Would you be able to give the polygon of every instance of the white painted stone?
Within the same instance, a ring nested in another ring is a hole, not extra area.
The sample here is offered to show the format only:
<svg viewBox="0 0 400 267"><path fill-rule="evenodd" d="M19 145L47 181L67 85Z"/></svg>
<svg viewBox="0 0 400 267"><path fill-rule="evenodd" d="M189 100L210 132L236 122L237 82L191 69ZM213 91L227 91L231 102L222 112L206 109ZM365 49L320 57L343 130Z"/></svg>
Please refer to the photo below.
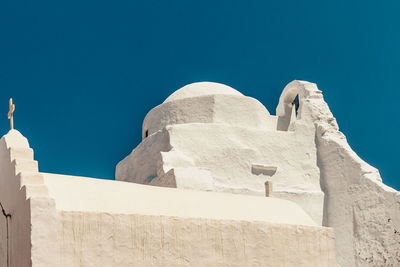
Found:
<svg viewBox="0 0 400 267"><path fill-rule="evenodd" d="M342 266L400 266L400 193L384 185L378 171L363 161L352 151L323 98L322 93L315 84L302 81L293 81L283 89L276 111L277 116L271 115L258 101L242 95L232 88L217 83L194 83L181 88L148 113L143 122L143 141L116 167L116 180L161 186L256 195L265 195L265 184L267 180L273 183L273 196L298 203L318 224L333 227L335 231L338 263ZM300 104L297 113L292 103L298 94Z"/></svg>
<svg viewBox="0 0 400 267"><path fill-rule="evenodd" d="M17 158L27 160L33 160L33 150L29 148L15 148L13 147L9 149L10 153L10 158Z"/></svg>
<svg viewBox="0 0 400 267"><path fill-rule="evenodd" d="M338 130L338 126L327 105L323 100L320 93L315 84L303 82L294 82L300 93L307 96L307 102L303 106L307 111L311 120L316 126L319 165L321 170L321 184L326 194L324 216L324 225L334 227L336 235L336 246L338 253L338 262L343 266L396 266L400 264L400 235L395 233L400 227L400 193L395 190L384 185L378 171L359 158L348 144L344 135Z"/></svg>
<svg viewBox="0 0 400 267"><path fill-rule="evenodd" d="M25 153L10 153L14 145L28 150L29 143L18 132L12 131L0 140L0 201L6 213L11 215L10 230L6 231L4 218L0 218L0 266L38 266L43 267L68 266L247 266L251 265L266 266L336 266L333 229L318 226L296 203L276 198L268 198L150 186L107 180L44 173L40 173L29 164L15 164L27 159ZM182 169L176 168L177 172L183 171L182 175L190 175L190 168ZM8 232L10 238L8 242L3 241ZM8 144L6 140L12 140L12 145Z"/></svg>
<svg viewBox="0 0 400 267"><path fill-rule="evenodd" d="M258 101L253 98L244 96L232 88L216 83L194 83L186 86L176 91L162 104L154 108L146 115L143 125L143 140L128 157L119 163L116 169L116 179L124 181L153 185L212 191L238 193L265 196L265 183L267 179L274 183L274 195L298 202L317 224L322 224L324 195L320 187L320 176L316 158L315 129L314 124L298 123L296 131L277 131L278 117L270 115L266 108ZM264 173L257 170L257 166L276 169L276 172Z"/></svg>
<svg viewBox="0 0 400 267"><path fill-rule="evenodd" d="M23 171L33 172L37 172L38 170L38 162L33 160L27 160L23 158L21 159L17 158L12 161L12 164L14 168L15 173L17 173L17 174Z"/></svg>
<svg viewBox="0 0 400 267"><path fill-rule="evenodd" d="M55 199L57 208L61 210L78 210L82 211L133 214L160 215L167 216L211 219L232 220L265 221L271 223L316 226L315 222L296 204L290 201L277 198L269 198L221 193L148 186L132 183L127 183L116 181L86 178L46 173L42 173L44 177L44 184L48 187L50 196Z"/></svg>
<svg viewBox="0 0 400 267"><path fill-rule="evenodd" d="M6 223L7 218L2 214L1 207L0 208L0 266L5 267L7 266L7 256L8 252L7 249L8 245L7 232L7 221Z"/></svg>
<svg viewBox="0 0 400 267"><path fill-rule="evenodd" d="M17 175L17 179L19 179L20 183L20 187L21 187L25 185L38 185L43 184L44 180L42 175L38 173L32 172L21 172Z"/></svg>
<svg viewBox="0 0 400 267"><path fill-rule="evenodd" d="M5 229L5 216L0 218L0 266L126 266L336 266L336 258L340 266L398 266L400 262L400 193L384 185L378 171L363 161L352 151L316 85L301 81L293 81L285 87L280 98L276 116L271 115L261 103L227 86L214 83L197 83L186 86L170 96L166 101L149 112L143 123L143 140L116 168L116 178L130 183L44 173L40 173L27 139L13 129L0 139L0 201L5 213L11 215L9 231ZM297 114L291 102L299 95L300 107ZM270 197L265 197L267 180L269 185Z"/></svg>
<svg viewBox="0 0 400 267"><path fill-rule="evenodd" d="M284 116L289 113L283 111L293 96L298 93L300 98L300 107L298 120L291 122L291 127L296 128L299 121L304 120L315 125L316 131L316 143L318 155L318 165L321 171L321 186L325 193L324 210L324 225L335 228L336 246L338 263L343 267L350 266L400 266L400 235L397 231L400 227L400 193L382 183L378 170L369 165L357 156L355 152L351 149L345 137L339 130L336 120L333 116L316 85L311 83L300 81L294 81L284 89L277 112Z"/></svg>
<svg viewBox="0 0 400 267"><path fill-rule="evenodd" d="M238 91L229 86L217 83L209 82L199 82L190 84L189 84L176 91L165 100L164 103L178 100L182 99L202 96L207 95L216 95L220 94L225 95L231 95L242 96L242 94Z"/></svg>
<svg viewBox="0 0 400 267"><path fill-rule="evenodd" d="M36 224L34 219L31 218L32 209L30 203L31 199L27 198L25 189L21 190L21 175L25 172L37 172L37 163L27 155L34 155L30 152L29 144L26 138L21 135L17 130L12 130L1 138L0 143L0 201L6 214L10 214L8 233L9 240L0 244L0 250L6 253L6 261L1 260L2 266L45 266L33 261L32 254L32 246L35 246L36 241L31 238L32 233L32 225ZM36 253L49 255L58 254L57 247L52 246L51 238L47 241L52 249L47 249L43 247L35 248ZM41 226L45 228L40 231L46 236L46 229L54 227L54 225L48 224ZM1 236L7 236L5 228L1 226L0 231L2 231ZM19 153L24 150L29 154ZM44 201L48 201L47 197ZM20 152L14 153L16 151Z"/></svg>

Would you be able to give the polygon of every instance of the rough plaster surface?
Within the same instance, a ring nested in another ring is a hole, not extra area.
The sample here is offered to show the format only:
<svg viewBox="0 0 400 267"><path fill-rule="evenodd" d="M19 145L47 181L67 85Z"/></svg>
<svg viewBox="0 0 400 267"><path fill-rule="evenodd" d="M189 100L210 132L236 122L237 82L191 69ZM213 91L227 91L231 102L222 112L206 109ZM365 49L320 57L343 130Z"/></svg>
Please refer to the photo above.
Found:
<svg viewBox="0 0 400 267"><path fill-rule="evenodd" d="M273 116L256 100L246 97L229 87L206 83L188 86L148 114L143 125L144 141L117 167L117 176L124 180L147 184L178 188L161 188L127 183L40 173L27 140L15 129L0 139L0 201L9 217L8 240L4 241L7 235L4 216L0 218L0 266L208 266L335 266L335 246L338 263L342 266L400 266L400 193L384 185L378 171L360 159L350 148L316 85L296 80L283 89L277 110L277 116ZM208 192L199 192L179 188L185 188L264 196L265 180L273 181L273 196L281 199ZM299 94L300 106L297 115L291 102ZM193 115L190 108L198 101L203 101L196 108L201 116ZM330 228L314 226L321 223L334 228L335 238Z"/></svg>
<svg viewBox="0 0 400 267"><path fill-rule="evenodd" d="M235 221L202 219L156 216L78 212L61 212L61 219L63 224L60 266L269 266L273 267L280 266L336 266L334 251L334 238L332 229L319 227L270 224L263 222Z"/></svg>
<svg viewBox="0 0 400 267"><path fill-rule="evenodd" d="M242 95L230 87L213 83L198 83L185 86L169 97L166 101L149 112L143 122L143 141L116 167L116 179L151 185L237 193L242 194L265 195L265 181L273 181L274 196L298 203L317 223L334 228L338 263L342 266L400 266L400 193L384 185L377 170L363 161L352 151L323 98L322 93L315 84L294 80L283 89L276 111L276 116L272 115L256 100ZM298 94L300 104L297 113L292 102ZM275 172L260 171L276 169Z"/></svg>
<svg viewBox="0 0 400 267"><path fill-rule="evenodd" d="M61 210L116 213L158 215L194 218L202 218L232 220L265 221L271 223L316 226L315 222L295 203L282 199L220 193L147 186L138 184L98 179L43 173L44 183L48 188L50 197L55 199L57 209Z"/></svg>
<svg viewBox="0 0 400 267"><path fill-rule="evenodd" d="M345 137L340 131L334 118L316 85L308 82L294 81L285 88L277 112L284 112L284 97L288 95L299 94L300 102L300 112L301 118L293 123L292 127L296 128L297 121L304 120L314 123L316 130L316 143L318 154L318 163L321 173L321 185L325 193L324 210L324 225L334 228L335 232L338 263L342 266L400 266L400 236L399 232L400 224L400 193L393 189L383 184L378 171L358 157L348 144Z"/></svg>
<svg viewBox="0 0 400 267"><path fill-rule="evenodd" d="M7 266L7 252L8 254L7 248L8 244L7 235L6 221L6 217L1 214L0 215L0 266Z"/></svg>
<svg viewBox="0 0 400 267"><path fill-rule="evenodd" d="M226 95L230 95L243 96L240 92L226 85L216 83L206 82L199 82L195 83L189 84L176 91L165 100L164 103L181 99L192 97L201 96L205 95L206 90L208 95L220 95L218 94Z"/></svg>
<svg viewBox="0 0 400 267"><path fill-rule="evenodd" d="M129 183L43 173L38 172L38 164L33 159L33 152L26 139L18 131L12 130L0 140L0 200L7 214L11 215L9 226L9 242L4 243L4 220L0 220L1 256L6 252L7 260L1 259L0 266L41 266L203 266L336 266L333 229L319 226L296 204L282 199L258 197L147 186Z"/></svg>
<svg viewBox="0 0 400 267"><path fill-rule="evenodd" d="M315 142L315 126L309 123L298 123L296 131L277 131L278 117L270 115L267 109L256 99L242 95L232 88L220 84L203 82L188 85L175 92L165 102L151 110L146 116L143 123L143 141L122 161L116 166L116 180L161 186L265 196L265 181L272 181L275 196L297 202L313 218L316 223L322 225L324 195L320 186L320 179ZM254 171L254 166L276 169L271 173Z"/></svg>
<svg viewBox="0 0 400 267"><path fill-rule="evenodd" d="M57 248L49 237L54 226L50 227L51 223L51 211L43 209L54 201L48 197L47 187L43 183L43 177L39 174L37 162L33 160L33 151L29 146L28 140L15 130L11 130L8 134L2 137L0 141L0 200L5 212L10 215L8 230L8 242L1 244L5 247L6 255L6 260L1 259L2 266L51 266L46 264L49 258L47 255L58 254ZM55 213L54 206L53 204L53 213ZM40 223L40 221L45 221L45 223ZM45 244L42 243L46 240Z"/></svg>

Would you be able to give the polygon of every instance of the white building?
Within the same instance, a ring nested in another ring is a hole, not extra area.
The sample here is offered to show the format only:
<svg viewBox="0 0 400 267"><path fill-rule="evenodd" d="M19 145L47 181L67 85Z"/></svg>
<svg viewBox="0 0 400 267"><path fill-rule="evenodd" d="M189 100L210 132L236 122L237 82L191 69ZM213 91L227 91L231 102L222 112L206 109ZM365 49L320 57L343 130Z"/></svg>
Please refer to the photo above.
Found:
<svg viewBox="0 0 400 267"><path fill-rule="evenodd" d="M287 85L280 97L276 116L271 115L260 102L222 84L204 82L186 85L148 113L143 124L143 141L116 167L116 181L67 176L39 172L27 139L13 129L0 140L0 200L3 216L0 216L0 266L242 266L338 266L396 266L400 264L400 193L382 184L378 171L360 159L350 148L316 85L307 82L295 81ZM274 188L266 198L265 181ZM299 108L297 113L293 101L298 94Z"/></svg>

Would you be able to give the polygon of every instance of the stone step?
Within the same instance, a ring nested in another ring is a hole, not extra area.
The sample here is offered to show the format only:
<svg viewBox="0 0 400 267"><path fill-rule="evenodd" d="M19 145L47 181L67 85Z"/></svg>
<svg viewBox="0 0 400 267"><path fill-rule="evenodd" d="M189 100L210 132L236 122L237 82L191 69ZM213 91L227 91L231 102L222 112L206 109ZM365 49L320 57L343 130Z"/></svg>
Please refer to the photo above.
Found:
<svg viewBox="0 0 400 267"><path fill-rule="evenodd" d="M35 172L22 172L17 175L17 177L20 182L20 187L24 186L25 185L40 185L44 183L44 179L42 174Z"/></svg>
<svg viewBox="0 0 400 267"><path fill-rule="evenodd" d="M25 185L21 188L25 191L26 199L27 199L35 197L48 197L49 195L47 186L43 185Z"/></svg>
<svg viewBox="0 0 400 267"><path fill-rule="evenodd" d="M38 172L38 162L34 160L18 159L14 159L12 162L15 172L15 174L17 174L21 172Z"/></svg>
<svg viewBox="0 0 400 267"><path fill-rule="evenodd" d="M11 147L10 149L9 147L9 152L11 161L15 159L19 159L32 160L34 155L33 149L29 148L15 148Z"/></svg>

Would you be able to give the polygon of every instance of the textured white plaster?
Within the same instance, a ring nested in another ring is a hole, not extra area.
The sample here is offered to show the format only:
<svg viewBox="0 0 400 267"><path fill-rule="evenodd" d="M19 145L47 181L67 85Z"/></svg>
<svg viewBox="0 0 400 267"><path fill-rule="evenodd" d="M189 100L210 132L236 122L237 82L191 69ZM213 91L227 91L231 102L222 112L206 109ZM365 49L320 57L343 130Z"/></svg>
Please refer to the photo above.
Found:
<svg viewBox="0 0 400 267"><path fill-rule="evenodd" d="M24 137L16 130L11 130L0 139L0 200L5 212L10 215L8 229L8 241L1 245L6 247L1 249L6 251L6 260L0 262L7 265L0 265L1 266L52 266L45 263L52 259L48 255L58 254L58 248L52 240L48 238L51 234L53 229L58 227L51 222L51 211L47 210L43 212L41 216L36 216L37 212L42 209L36 203L40 202L45 206L52 202L52 199L48 197L47 189L43 184L43 180L38 172L38 166L37 162L33 160L33 151L29 146L28 140ZM45 221L45 223L39 223L39 221Z"/></svg>
<svg viewBox="0 0 400 267"><path fill-rule="evenodd" d="M60 266L212 266L261 266L266 267L289 266L304 267L317 266L336 267L333 230L329 228L270 224L263 222L235 221L171 217L130 214L115 214L62 211L61 215L63 227L62 236L63 236Z"/></svg>
<svg viewBox="0 0 400 267"><path fill-rule="evenodd" d="M216 83L195 83L183 87L169 97L167 101L151 110L145 117L143 125L143 141L133 150L131 154L118 164L116 170L116 179L120 180L152 185L211 191L226 192L265 196L265 180L273 181L274 195L297 202L314 220L317 224L322 224L324 194L320 187L320 176L316 158L315 133L315 125L308 123L298 123L296 131L277 131L278 117L270 115L267 109L257 100L240 94L235 90ZM272 175L255 170L254 166L271 166L277 170ZM146 139L146 131L149 135ZM212 86L213 90L208 90Z"/></svg>
<svg viewBox="0 0 400 267"><path fill-rule="evenodd" d="M226 85L221 84L212 82L199 82L195 83L189 84L176 91L167 98L164 103L181 99L188 98L197 97L207 95L215 95L219 94L228 95L238 95L238 96L242 95L240 92Z"/></svg>
<svg viewBox="0 0 400 267"><path fill-rule="evenodd" d="M98 179L43 173L44 179L44 184L48 187L50 196L55 199L57 210L74 210L95 212L124 213L199 218L233 220L265 221L271 223L316 226L315 222L295 203L282 199L209 192L160 187L154 187L131 183Z"/></svg>
<svg viewBox="0 0 400 267"><path fill-rule="evenodd" d="M377 170L360 159L349 146L316 85L301 81L293 81L283 89L277 109L277 116L273 116L256 100L242 95L230 87L213 83L195 83L182 88L148 114L143 122L143 141L116 168L117 179L156 186L51 174L40 173L27 139L14 129L0 139L0 201L6 213L11 215L7 242L4 216L0 218L0 267L11 266L279 266L335 266L335 249L338 263L342 266L400 266L400 193L384 184ZM265 198L265 181L272 181L273 197ZM292 102L299 95L300 107L296 113ZM316 226L321 224L334 228L335 239L331 228Z"/></svg>
<svg viewBox="0 0 400 267"><path fill-rule="evenodd" d="M122 182L44 173L37 172L37 162L33 163L33 153L26 140L18 131L11 131L0 140L0 199L7 213L11 214L10 231L9 261L0 260L0 266L38 266L42 267L65 266L231 266L336 266L333 231L329 228L316 226L312 219L296 204L287 200L230 194L148 186ZM0 244L0 251L4 256L4 244ZM15 154L13 143L20 150ZM0 228L1 237L3 241L4 230ZM22 158L24 163L18 165ZM0 220L0 227L4 225Z"/></svg>
<svg viewBox="0 0 400 267"><path fill-rule="evenodd" d="M203 95L196 97L185 98L166 102L152 109L146 116L143 123L143 140L148 135L150 135L164 128L168 125L192 123L216 123L233 125L248 128L254 128L268 130L274 130L276 127L276 117L270 116L268 110L257 100L253 98L242 96L217 94L215 95Z"/></svg>
<svg viewBox="0 0 400 267"><path fill-rule="evenodd" d="M138 183L161 186L256 195L265 195L265 181L272 181L274 197L290 200L298 204L318 223L335 228L337 258L342 267L351 266L400 266L400 193L384 185L378 171L363 161L352 151L323 98L322 93L315 84L302 81L293 81L283 89L276 111L277 116L273 116L257 101L239 94L223 85L212 83L214 90L209 90L211 83L198 83L185 86L147 114L143 124L143 141L116 167L116 179ZM294 109L293 101L298 94L299 104L298 112ZM146 137L145 131L151 136Z"/></svg>
<svg viewBox="0 0 400 267"><path fill-rule="evenodd" d="M8 254L7 248L8 244L7 233L7 225L6 218L2 213L0 210L0 266L7 266L7 252Z"/></svg>
<svg viewBox="0 0 400 267"><path fill-rule="evenodd" d="M355 152L350 148L344 135L340 132L336 121L323 98L321 92L315 84L299 81L294 81L285 88L284 92L298 92L300 98L301 118L315 124L316 130L316 143L318 150L318 162L321 172L321 184L325 194L324 225L335 228L336 246L338 263L343 267L350 266L400 266L400 193L382 183L378 170L369 165L357 156ZM281 106L285 102L281 100L277 110L282 110ZM292 127L296 128L297 120Z"/></svg>

